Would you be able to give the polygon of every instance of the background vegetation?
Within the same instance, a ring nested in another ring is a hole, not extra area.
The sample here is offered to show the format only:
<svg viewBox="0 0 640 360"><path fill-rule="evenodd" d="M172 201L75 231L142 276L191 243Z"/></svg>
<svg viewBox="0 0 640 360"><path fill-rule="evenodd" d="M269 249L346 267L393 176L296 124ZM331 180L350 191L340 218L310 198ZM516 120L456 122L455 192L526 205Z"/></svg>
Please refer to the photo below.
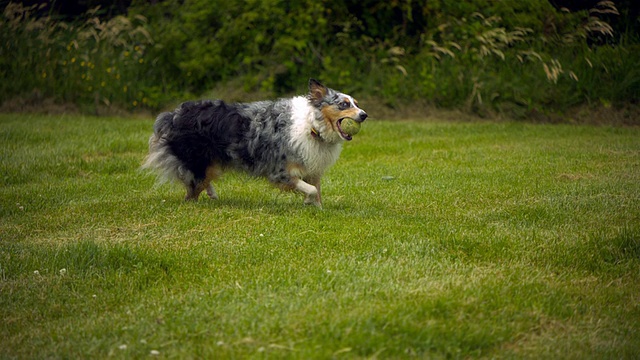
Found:
<svg viewBox="0 0 640 360"><path fill-rule="evenodd" d="M538 113L561 112L579 104L613 106L638 102L640 91L640 49L638 7L633 1L581 2L590 6L574 7L573 1L502 1L470 0L453 2L441 0L417 1L290 1L268 0L237 1L221 0L151 1L134 0L102 3L94 1L79 2L89 10L78 15L54 5L27 5L5 2L0 28L0 76L0 101L50 99L78 104L89 109L114 106L130 109L142 107L154 110L188 97L201 96L226 85L271 96L305 91L306 78L314 76L337 88L395 109L417 102L448 108L459 108L482 115L503 113L520 118Z"/></svg>

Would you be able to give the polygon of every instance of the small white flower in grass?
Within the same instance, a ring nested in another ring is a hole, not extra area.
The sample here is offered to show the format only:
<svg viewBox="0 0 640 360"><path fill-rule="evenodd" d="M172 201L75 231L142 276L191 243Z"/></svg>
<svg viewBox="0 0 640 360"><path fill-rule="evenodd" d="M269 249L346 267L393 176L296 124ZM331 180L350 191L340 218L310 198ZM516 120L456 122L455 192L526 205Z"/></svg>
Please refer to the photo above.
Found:
<svg viewBox="0 0 640 360"><path fill-rule="evenodd" d="M264 234L262 233L259 234L260 237L264 237Z"/></svg>
<svg viewBox="0 0 640 360"><path fill-rule="evenodd" d="M66 268L63 268L59 270L60 275L62 276L66 275L67 272Z"/></svg>
<svg viewBox="0 0 640 360"><path fill-rule="evenodd" d="M142 344L147 344L147 341L145 339L141 339L140 342Z"/></svg>
<svg viewBox="0 0 640 360"><path fill-rule="evenodd" d="M150 355L155 356L161 355L159 354L161 353L157 350L151 350L150 353Z"/></svg>
<svg viewBox="0 0 640 360"><path fill-rule="evenodd" d="M223 346L224 344L224 342L223 341L219 341L215 344L218 346Z"/></svg>
<svg viewBox="0 0 640 360"><path fill-rule="evenodd" d="M32 273L34 273L34 275L39 276L40 274L38 270L36 270Z"/></svg>
<svg viewBox="0 0 640 360"><path fill-rule="evenodd" d="M123 344L118 347L120 350L125 350L127 349L127 345L125 344Z"/></svg>
<svg viewBox="0 0 640 360"><path fill-rule="evenodd" d="M333 272L331 270L327 269L326 272L327 274L331 274Z"/></svg>

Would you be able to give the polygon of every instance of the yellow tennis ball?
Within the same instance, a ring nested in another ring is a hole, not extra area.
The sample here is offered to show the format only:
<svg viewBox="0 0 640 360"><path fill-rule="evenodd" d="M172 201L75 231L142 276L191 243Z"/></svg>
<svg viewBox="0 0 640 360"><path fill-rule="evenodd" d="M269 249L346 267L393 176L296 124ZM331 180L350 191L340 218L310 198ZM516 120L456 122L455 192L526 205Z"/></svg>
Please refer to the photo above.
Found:
<svg viewBox="0 0 640 360"><path fill-rule="evenodd" d="M351 118L345 118L341 121L340 126L341 130L346 134L350 136L356 135L356 134L360 131L361 125L360 123Z"/></svg>

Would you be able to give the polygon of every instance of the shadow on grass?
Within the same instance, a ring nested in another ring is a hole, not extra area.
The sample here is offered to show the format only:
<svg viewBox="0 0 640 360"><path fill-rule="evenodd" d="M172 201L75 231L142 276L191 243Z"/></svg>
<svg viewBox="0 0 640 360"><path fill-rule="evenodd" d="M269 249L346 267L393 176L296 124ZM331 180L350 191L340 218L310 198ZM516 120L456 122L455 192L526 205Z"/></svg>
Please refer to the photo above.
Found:
<svg viewBox="0 0 640 360"><path fill-rule="evenodd" d="M243 193L239 195L235 193L227 193L214 200L209 198L205 195L201 195L197 202L189 201L185 201L182 197L182 193L175 192L169 196L160 196L157 194L150 194L144 197L144 202L161 202L168 206L172 206L178 209L188 208L199 209L217 209L240 210L248 212L254 211L272 215L293 215L301 213L324 213L333 211L354 213L363 209L352 201L346 201L339 196L327 197L323 202L322 209L312 205L307 205L303 203L303 196L295 193L281 192L274 188L271 192L258 194L254 193L247 195L247 193Z"/></svg>

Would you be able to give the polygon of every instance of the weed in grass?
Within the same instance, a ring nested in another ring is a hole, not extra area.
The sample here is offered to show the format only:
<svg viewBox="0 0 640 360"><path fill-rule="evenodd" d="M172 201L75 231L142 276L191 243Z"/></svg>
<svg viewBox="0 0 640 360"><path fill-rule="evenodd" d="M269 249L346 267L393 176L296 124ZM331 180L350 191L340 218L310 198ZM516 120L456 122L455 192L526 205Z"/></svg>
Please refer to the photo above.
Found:
<svg viewBox="0 0 640 360"><path fill-rule="evenodd" d="M510 123L371 122L344 150L341 158L326 176L324 211L300 206L298 194L281 193L263 181L232 173L225 175L218 185L221 200L184 203L179 186L155 185L154 178L137 170L145 154L152 120L58 116L0 115L0 323L1 357L141 357L156 353L169 357L281 357L304 358L358 357L491 357L632 358L640 344L637 298L640 269L638 238L640 175L637 168L638 128L533 125Z"/></svg>

